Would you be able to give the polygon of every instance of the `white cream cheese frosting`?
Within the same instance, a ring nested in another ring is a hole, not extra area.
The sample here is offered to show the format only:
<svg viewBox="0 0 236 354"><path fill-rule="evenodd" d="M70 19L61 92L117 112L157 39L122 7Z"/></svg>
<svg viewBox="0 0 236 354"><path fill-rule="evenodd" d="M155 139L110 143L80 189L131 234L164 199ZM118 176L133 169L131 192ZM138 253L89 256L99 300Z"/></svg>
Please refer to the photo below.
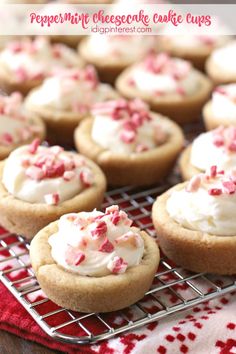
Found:
<svg viewBox="0 0 236 354"><path fill-rule="evenodd" d="M0 145L4 146L8 146L20 143L25 141L33 137L35 133L39 131L40 127L38 127L32 119L27 115L23 105L23 97L20 93L16 92L8 96L0 95Z"/></svg>
<svg viewBox="0 0 236 354"><path fill-rule="evenodd" d="M129 154L134 152L138 153L152 149L162 144L167 140L168 133L164 121L153 116L148 107L145 103L138 99L130 101L123 99L120 99L96 104L92 110L92 114L94 119L91 135L93 140L101 146L114 152Z"/></svg>
<svg viewBox="0 0 236 354"><path fill-rule="evenodd" d="M119 274L123 273L130 267L138 265L142 259L144 251L144 244L139 228L131 227L132 222L124 211L120 211L118 206L111 206L106 209L105 213L95 210L91 212L83 212L76 214L67 214L61 217L58 223L58 232L50 237L48 241L51 247L51 255L58 265L68 270L83 276L91 276L95 277L104 276L110 274Z"/></svg>
<svg viewBox="0 0 236 354"><path fill-rule="evenodd" d="M171 218L184 227L189 229L203 232L214 235L223 236L236 236L236 230L236 170L233 170L226 174L224 171L217 171L216 166L212 166L205 174L200 174L193 177L188 184L186 188L184 186L182 189L173 191L167 201L166 208Z"/></svg>
<svg viewBox="0 0 236 354"><path fill-rule="evenodd" d="M217 68L222 70L222 72L229 74L236 75L236 68L235 64L236 58L236 41L234 40L229 43L223 47L215 50L213 52L211 55L211 60L213 64L217 66Z"/></svg>
<svg viewBox="0 0 236 354"><path fill-rule="evenodd" d="M193 166L205 172L209 167L213 165L217 165L219 169L228 170L236 168L236 127L232 126L228 127L223 127L223 126L211 131L204 133L200 134L193 142L191 149L190 162Z"/></svg>
<svg viewBox="0 0 236 354"><path fill-rule="evenodd" d="M190 49L202 47L213 49L219 47L223 45L227 42L227 40L226 36L214 35L209 35L211 34L207 35L182 35L168 36L164 36L163 40L169 42L175 48Z"/></svg>
<svg viewBox="0 0 236 354"><path fill-rule="evenodd" d="M121 35L107 35L95 34L97 35L92 35L88 38L87 43L86 49L88 53L90 53L92 57L97 58L106 58L107 56L118 60L123 60L131 63L142 58L146 54L153 48L155 42L153 36L143 36Z"/></svg>
<svg viewBox="0 0 236 354"><path fill-rule="evenodd" d="M168 57L168 55L164 53L158 54L151 54L141 63L134 65L129 75L129 84L138 88L139 90L155 94L156 97L160 97L166 95L174 95L178 100L184 96L190 95L195 93L199 86L199 79L197 73L193 68L189 62L182 59Z"/></svg>
<svg viewBox="0 0 236 354"><path fill-rule="evenodd" d="M222 119L226 119L230 122L236 122L236 84L229 84L227 85L223 85L216 87L212 95L212 113L215 118Z"/></svg>
<svg viewBox="0 0 236 354"><path fill-rule="evenodd" d="M76 52L62 44L51 44L47 38L39 37L34 40L28 39L30 38L10 42L6 48L0 53L0 65L8 71L10 75L14 75L14 81L23 82L26 80L33 80L42 79L50 74L58 68L73 67L77 67L82 65L80 60Z"/></svg>
<svg viewBox="0 0 236 354"><path fill-rule="evenodd" d="M44 107L59 110L77 112L82 114L88 112L94 103L114 98L117 96L113 88L109 85L100 83L95 70L92 66L88 66L83 69L71 69L58 71L56 74L44 80L43 84L32 91L28 96L26 102L26 106L29 105Z"/></svg>
<svg viewBox="0 0 236 354"><path fill-rule="evenodd" d="M31 203L41 203L53 205L57 205L66 200L73 198L83 190L93 184L93 173L82 157L72 152L67 152L59 146L48 147L44 146L39 146L39 140L35 139L30 145L23 146L13 151L6 160L3 169L2 182L7 191L16 198Z"/></svg>

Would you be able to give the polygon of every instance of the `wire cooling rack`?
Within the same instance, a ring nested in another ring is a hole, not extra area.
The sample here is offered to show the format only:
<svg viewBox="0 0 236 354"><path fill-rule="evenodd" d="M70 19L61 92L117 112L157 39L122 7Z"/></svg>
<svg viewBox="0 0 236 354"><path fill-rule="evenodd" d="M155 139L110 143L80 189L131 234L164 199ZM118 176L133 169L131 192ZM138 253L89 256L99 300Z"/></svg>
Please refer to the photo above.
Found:
<svg viewBox="0 0 236 354"><path fill-rule="evenodd" d="M175 266L172 262L163 257L151 287L143 299L132 306L121 311L107 314L98 314L94 313L84 314L72 311L59 307L52 302L43 294L31 268L29 256L29 245L23 237L9 234L2 230L0 237L0 279L10 291L31 315L43 330L50 336L61 341L76 344L94 343L98 341L106 339L165 317L178 311L183 310L236 289L236 277L217 277L213 275L192 273ZM144 229L155 238L155 233L150 216L152 205L156 197L174 183L174 180L144 191L127 188L118 189L107 193L104 201L103 208L112 204L119 204L129 215L140 229Z"/></svg>

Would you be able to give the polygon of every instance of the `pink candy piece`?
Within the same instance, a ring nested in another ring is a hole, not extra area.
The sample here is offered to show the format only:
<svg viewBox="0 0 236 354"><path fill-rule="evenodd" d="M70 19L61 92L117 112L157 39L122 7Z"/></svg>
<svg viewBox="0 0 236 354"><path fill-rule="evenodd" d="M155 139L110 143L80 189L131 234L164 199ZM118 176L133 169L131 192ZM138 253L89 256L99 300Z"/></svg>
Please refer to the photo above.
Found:
<svg viewBox="0 0 236 354"><path fill-rule="evenodd" d="M67 264L71 266L79 266L85 259L86 258L84 253L79 250L76 249L70 246L66 251L65 259Z"/></svg>
<svg viewBox="0 0 236 354"><path fill-rule="evenodd" d="M176 91L179 95L184 96L185 96L186 92L185 91L182 87L177 87Z"/></svg>
<svg viewBox="0 0 236 354"><path fill-rule="evenodd" d="M231 142L228 146L228 150L232 152L236 152L236 141Z"/></svg>
<svg viewBox="0 0 236 354"><path fill-rule="evenodd" d="M22 167L26 168L30 166L30 160L27 158L23 158L21 161L21 163Z"/></svg>
<svg viewBox="0 0 236 354"><path fill-rule="evenodd" d="M98 85L98 80L97 73L95 69L92 65L89 65L85 68L84 75L85 80L89 81L91 84L91 88L95 90Z"/></svg>
<svg viewBox="0 0 236 354"><path fill-rule="evenodd" d="M64 150L65 149L60 146L56 145L51 147L50 148L50 152L51 152L55 155L57 156L58 155L64 151Z"/></svg>
<svg viewBox="0 0 236 354"><path fill-rule="evenodd" d="M48 194L44 196L44 197L46 204L51 205L55 205L59 204L60 198L59 199L59 194L57 193L51 193L53 194Z"/></svg>
<svg viewBox="0 0 236 354"><path fill-rule="evenodd" d="M76 266L77 266L82 263L85 259L85 254L81 252L78 252L76 256L76 258L74 264Z"/></svg>
<svg viewBox="0 0 236 354"><path fill-rule="evenodd" d="M132 87L135 87L136 86L135 81L131 78L130 77L127 81L127 84Z"/></svg>
<svg viewBox="0 0 236 354"><path fill-rule="evenodd" d="M117 205L114 205L107 207L105 211L106 215L108 213L113 213L118 211L119 213L119 206Z"/></svg>
<svg viewBox="0 0 236 354"><path fill-rule="evenodd" d="M34 180L39 181L43 179L45 175L44 174L43 170L35 166L31 166L27 168L25 174L26 172L26 176Z"/></svg>
<svg viewBox="0 0 236 354"><path fill-rule="evenodd" d="M134 142L136 135L135 131L131 130L125 130L121 133L120 138L124 143L129 144Z"/></svg>
<svg viewBox="0 0 236 354"><path fill-rule="evenodd" d="M133 248L135 248L139 246L139 244L138 239L139 241L138 235L131 231L130 231L116 239L116 241L115 241L118 245L122 247L123 246Z"/></svg>
<svg viewBox="0 0 236 354"><path fill-rule="evenodd" d="M222 87L219 86L215 88L214 92L216 92L223 95L227 95L227 94L226 90Z"/></svg>
<svg viewBox="0 0 236 354"><path fill-rule="evenodd" d="M64 163L61 161L59 161L50 166L43 165L42 169L43 169L46 178L51 178L62 177L64 175L65 169Z"/></svg>
<svg viewBox="0 0 236 354"><path fill-rule="evenodd" d="M23 68L19 68L15 70L15 75L18 82L23 82L27 80L28 79L28 75L25 69Z"/></svg>
<svg viewBox="0 0 236 354"><path fill-rule="evenodd" d="M208 194L212 196L218 196L222 194L222 189L218 188L212 188L208 190Z"/></svg>
<svg viewBox="0 0 236 354"><path fill-rule="evenodd" d="M116 256L113 260L108 263L107 268L114 274L121 274L125 272L127 268L128 264L128 263L123 260L123 258Z"/></svg>
<svg viewBox="0 0 236 354"><path fill-rule="evenodd" d="M15 41L10 43L9 42L8 49L10 50L14 53L18 53L22 51L23 50L22 43L20 42Z"/></svg>
<svg viewBox="0 0 236 354"><path fill-rule="evenodd" d="M38 148L40 144L40 140L41 139L38 138L34 139L32 143L29 145L28 150L29 153L34 154L36 153Z"/></svg>
<svg viewBox="0 0 236 354"><path fill-rule="evenodd" d="M112 243L107 239L109 238L105 238L105 239L101 245L99 249L100 252L110 253L114 251L114 247Z"/></svg>
<svg viewBox="0 0 236 354"><path fill-rule="evenodd" d="M186 191L189 192L196 192L199 188L201 184L201 175L195 175L197 176L193 176L189 182L186 188Z"/></svg>
<svg viewBox="0 0 236 354"><path fill-rule="evenodd" d="M14 140L13 142L13 136L11 134L7 133L3 133L0 137L1 142L4 144L9 145L13 144Z"/></svg>
<svg viewBox="0 0 236 354"><path fill-rule="evenodd" d="M211 178L215 178L217 174L217 166L211 166L210 169L210 176Z"/></svg>
<svg viewBox="0 0 236 354"><path fill-rule="evenodd" d="M224 145L224 140L222 136L218 135L215 134L213 137L213 143L216 147L220 147Z"/></svg>
<svg viewBox="0 0 236 354"><path fill-rule="evenodd" d="M155 142L159 145L165 142L167 138L167 133L163 130L161 126L157 126L156 128L155 126L154 136Z"/></svg>
<svg viewBox="0 0 236 354"><path fill-rule="evenodd" d="M106 222L102 221L98 221L96 222L95 222L91 231L91 234L93 238L97 239L106 235L107 231L107 226Z"/></svg>
<svg viewBox="0 0 236 354"><path fill-rule="evenodd" d="M79 176L80 180L85 187L90 187L92 185L93 181L93 176L91 172L87 170L83 170L81 171Z"/></svg>
<svg viewBox="0 0 236 354"><path fill-rule="evenodd" d="M115 211L111 216L111 222L115 225L117 225L121 219L120 214L119 216L119 211Z"/></svg>
<svg viewBox="0 0 236 354"><path fill-rule="evenodd" d="M235 184L231 181L223 181L222 183L224 192L228 194L234 194L236 189L236 188Z"/></svg>
<svg viewBox="0 0 236 354"><path fill-rule="evenodd" d="M74 177L75 179L76 173L74 171L65 171L63 175L63 179L66 181L71 181Z"/></svg>
<svg viewBox="0 0 236 354"><path fill-rule="evenodd" d="M144 152L149 150L148 146L144 144L141 143L137 145L135 151L137 153L139 153Z"/></svg>
<svg viewBox="0 0 236 354"><path fill-rule="evenodd" d="M153 53L149 54L145 61L145 65L146 69L156 74L160 73L165 65L169 62L170 58L169 57L166 53L161 53L158 55L154 54L156 53L151 54Z"/></svg>

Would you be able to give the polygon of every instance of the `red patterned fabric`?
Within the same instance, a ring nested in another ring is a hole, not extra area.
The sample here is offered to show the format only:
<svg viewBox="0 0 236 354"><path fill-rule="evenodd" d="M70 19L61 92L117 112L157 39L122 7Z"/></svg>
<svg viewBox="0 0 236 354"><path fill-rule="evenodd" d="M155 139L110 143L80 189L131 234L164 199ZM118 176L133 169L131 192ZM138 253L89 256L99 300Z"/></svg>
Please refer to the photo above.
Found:
<svg viewBox="0 0 236 354"><path fill-rule="evenodd" d="M23 338L37 342L52 349L57 350L64 351L68 353L85 353L114 354L118 353L131 354L155 353L162 354L187 353L196 353L207 354L211 353L228 354L236 354L236 303L235 298L236 292L232 293L213 301L199 305L190 310L177 314L159 322L154 322L132 333L128 333L122 336L92 346L68 345L55 341L46 335L26 311L1 283L0 285L0 294L1 298L0 307L0 329L13 333Z"/></svg>
<svg viewBox="0 0 236 354"><path fill-rule="evenodd" d="M236 291L214 300L206 302L186 311L175 314L158 322L154 322L139 329L94 345L68 345L51 339L37 324L33 319L0 282L0 328L15 334L23 338L37 342L52 349L63 351L72 354L72 353L131 354L155 353L162 354L188 353L213 354L217 353L224 354L236 354ZM19 256L26 251L25 246L16 244L17 239L11 235L3 239L6 244L15 243L12 247L22 261L29 262L28 255ZM10 255L6 249L0 251L0 271L17 266L16 260L7 259ZM177 304L178 298L166 288L160 296L169 306ZM30 274L27 269L11 272L8 276L11 281L23 279ZM174 290L181 294L185 298L191 297L191 293L186 283L172 286ZM41 314L58 309L56 305L49 301L36 309ZM55 326L59 320L67 321L66 312L57 314L57 320L53 316L45 319L51 326ZM37 291L25 297L31 303L44 298L43 292ZM121 317L110 314L105 319L115 326L123 323ZM78 330L78 326L72 326L65 327L65 333L72 333L76 330L76 335L84 335L83 330ZM101 324L88 320L87 325L95 332L102 331ZM144 306L151 312L157 310L153 303L147 299ZM167 282L172 280L173 274L167 274L162 280ZM30 285L32 280L16 283L20 286ZM0 234L5 231L0 230Z"/></svg>

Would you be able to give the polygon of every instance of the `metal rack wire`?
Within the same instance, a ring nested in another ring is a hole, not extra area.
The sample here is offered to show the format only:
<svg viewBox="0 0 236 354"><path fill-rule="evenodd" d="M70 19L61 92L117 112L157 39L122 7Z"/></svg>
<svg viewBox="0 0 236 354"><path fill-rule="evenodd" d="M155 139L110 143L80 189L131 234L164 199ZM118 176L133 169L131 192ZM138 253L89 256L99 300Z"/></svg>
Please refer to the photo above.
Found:
<svg viewBox="0 0 236 354"><path fill-rule="evenodd" d="M207 274L194 274L177 267L170 261L164 257L162 258L151 288L142 300L127 309L107 314L98 314L94 313L88 314L77 313L60 307L51 302L41 291L30 264L29 253L29 245L23 237L9 234L2 230L0 237L0 279L10 291L31 315L43 330L50 336L61 341L76 344L94 343L136 328L211 299L236 289L236 277L218 277ZM114 190L107 193L104 201L103 208L112 204L119 204L135 222L138 227L145 230L155 238L155 233L150 216L152 204L157 196L173 184L173 180L153 188L143 191L128 187Z"/></svg>

